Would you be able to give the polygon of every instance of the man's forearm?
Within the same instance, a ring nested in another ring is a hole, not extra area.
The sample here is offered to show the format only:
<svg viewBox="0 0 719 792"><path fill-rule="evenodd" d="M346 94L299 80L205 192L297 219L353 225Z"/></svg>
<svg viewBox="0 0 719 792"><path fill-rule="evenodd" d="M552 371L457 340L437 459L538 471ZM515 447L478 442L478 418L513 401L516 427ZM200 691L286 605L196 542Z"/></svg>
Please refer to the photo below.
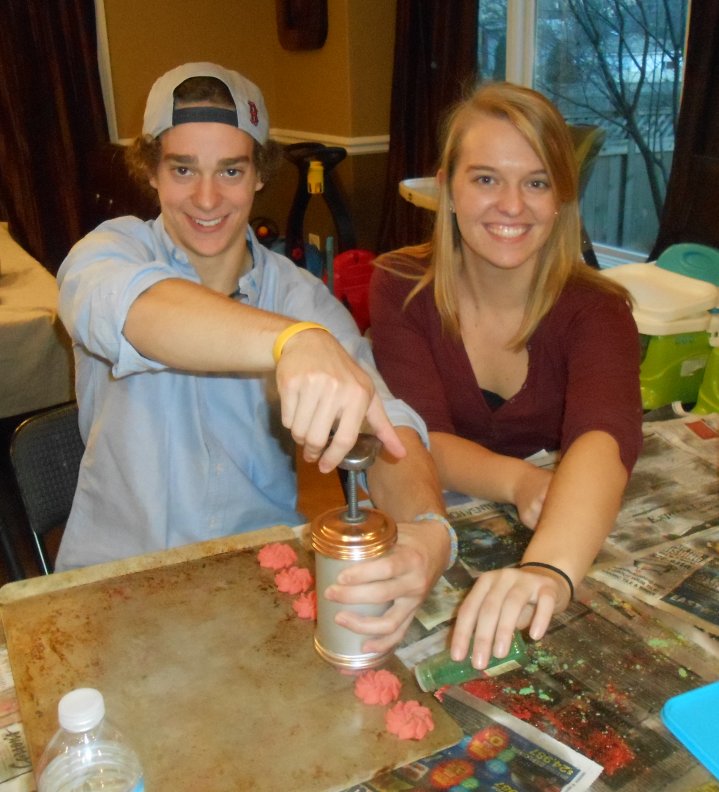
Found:
<svg viewBox="0 0 719 792"><path fill-rule="evenodd" d="M199 284L179 279L169 279L157 283L137 298L129 311L123 332L128 341L144 356L177 369L206 372L268 371L273 369L272 346L277 335L292 323L291 319L239 303Z"/></svg>
<svg viewBox="0 0 719 792"><path fill-rule="evenodd" d="M403 442L408 454L398 461L385 452L380 453L368 472L367 477L371 496L376 507L390 514L397 522L410 522L420 514L428 512L444 513L444 504L441 485L431 456L415 431L407 427L396 427L397 433Z"/></svg>

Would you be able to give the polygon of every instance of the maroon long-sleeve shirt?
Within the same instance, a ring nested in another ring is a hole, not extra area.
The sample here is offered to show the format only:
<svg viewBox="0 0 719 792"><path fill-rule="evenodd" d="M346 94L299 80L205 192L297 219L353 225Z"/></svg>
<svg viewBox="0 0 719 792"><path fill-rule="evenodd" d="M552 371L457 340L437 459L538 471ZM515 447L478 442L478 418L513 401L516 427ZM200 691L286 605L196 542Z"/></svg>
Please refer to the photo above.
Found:
<svg viewBox="0 0 719 792"><path fill-rule="evenodd" d="M639 381L640 351L638 332L629 307L620 298L587 285L569 284L533 333L527 346L529 359L527 378L519 392L494 409L490 408L473 371L461 339L443 331L430 284L403 309L404 298L417 282L377 268L372 276L370 301L373 348L377 364L391 391L418 411L431 431L451 433L473 441L497 453L523 458L541 450L567 450L576 438L591 430L604 430L618 441L622 462L630 473L640 452L642 440L642 408Z"/></svg>

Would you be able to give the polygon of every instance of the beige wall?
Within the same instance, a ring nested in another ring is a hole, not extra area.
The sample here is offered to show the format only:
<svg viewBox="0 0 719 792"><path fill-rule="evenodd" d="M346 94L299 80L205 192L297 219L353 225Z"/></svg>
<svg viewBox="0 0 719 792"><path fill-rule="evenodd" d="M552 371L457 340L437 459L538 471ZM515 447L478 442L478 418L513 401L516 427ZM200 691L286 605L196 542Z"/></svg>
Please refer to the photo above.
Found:
<svg viewBox="0 0 719 792"><path fill-rule="evenodd" d="M118 134L121 139L133 137L140 132L145 98L156 76L183 62L208 59L236 69L258 84L265 95L272 130L299 140L312 140L313 133L332 146L337 141L351 152L358 138L388 136L396 0L328 0L328 37L321 50L287 51L281 47L277 34L274 0L104 0L109 52ZM351 156L338 166L335 172L353 218L359 248L375 246L386 163L386 153ZM283 230L297 178L297 169L289 164L283 167L278 181L257 198L256 213L272 217ZM333 233L332 222L321 198L311 198L305 232Z"/></svg>
<svg viewBox="0 0 719 792"><path fill-rule="evenodd" d="M173 66L192 60L211 60L242 72L260 86L266 97L272 128L344 137L386 135L388 130L395 6L394 0L328 0L328 37L321 50L289 51L282 49L277 34L274 0L104 0L119 137L133 137L140 130L145 97L154 79Z"/></svg>

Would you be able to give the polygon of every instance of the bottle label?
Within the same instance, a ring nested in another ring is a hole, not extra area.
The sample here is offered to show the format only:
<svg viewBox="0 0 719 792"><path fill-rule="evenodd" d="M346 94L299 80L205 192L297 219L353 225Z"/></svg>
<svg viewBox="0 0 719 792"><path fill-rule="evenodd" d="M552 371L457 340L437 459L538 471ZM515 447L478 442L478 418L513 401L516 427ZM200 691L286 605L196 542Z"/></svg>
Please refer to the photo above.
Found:
<svg viewBox="0 0 719 792"><path fill-rule="evenodd" d="M522 663L516 661L516 660L511 659L506 662L499 662L489 666L483 670L483 674L488 677L493 677L501 675L505 673L522 667Z"/></svg>

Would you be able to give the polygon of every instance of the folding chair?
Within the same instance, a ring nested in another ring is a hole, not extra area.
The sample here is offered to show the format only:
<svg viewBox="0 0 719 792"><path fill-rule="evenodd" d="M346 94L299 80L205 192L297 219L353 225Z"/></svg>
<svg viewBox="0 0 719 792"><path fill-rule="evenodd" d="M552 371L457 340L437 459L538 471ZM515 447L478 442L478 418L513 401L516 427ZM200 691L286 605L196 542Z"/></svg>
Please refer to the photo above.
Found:
<svg viewBox="0 0 719 792"><path fill-rule="evenodd" d="M77 483L79 466L85 448L79 431L77 406L74 401L31 416L21 423L14 431L10 447L11 463L34 542L34 548L42 574L50 574L54 568L43 537L51 531L64 526L70 511Z"/></svg>
<svg viewBox="0 0 719 792"><path fill-rule="evenodd" d="M21 562L13 542L13 528L6 519L2 512L0 512L0 549L7 571L8 576L11 581L21 580L26 576Z"/></svg>

